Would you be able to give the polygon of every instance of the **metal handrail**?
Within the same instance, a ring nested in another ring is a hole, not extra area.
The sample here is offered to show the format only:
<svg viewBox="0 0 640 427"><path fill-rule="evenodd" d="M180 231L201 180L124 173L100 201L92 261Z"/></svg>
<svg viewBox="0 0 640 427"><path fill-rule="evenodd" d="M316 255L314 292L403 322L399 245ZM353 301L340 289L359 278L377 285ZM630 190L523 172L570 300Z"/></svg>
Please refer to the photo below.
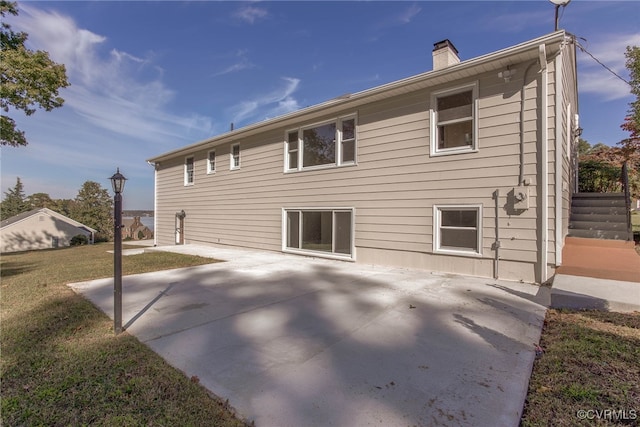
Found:
<svg viewBox="0 0 640 427"><path fill-rule="evenodd" d="M625 200L626 213L627 219L627 240L632 240L633 236L631 220L631 202L629 185L628 168L626 161L622 166L621 178Z"/></svg>

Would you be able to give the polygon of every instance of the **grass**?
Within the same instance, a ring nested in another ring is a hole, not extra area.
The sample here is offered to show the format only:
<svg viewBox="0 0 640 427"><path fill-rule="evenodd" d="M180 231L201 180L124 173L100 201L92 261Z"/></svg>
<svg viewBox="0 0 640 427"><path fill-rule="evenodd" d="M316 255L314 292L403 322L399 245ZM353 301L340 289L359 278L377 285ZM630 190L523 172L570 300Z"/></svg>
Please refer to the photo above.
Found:
<svg viewBox="0 0 640 427"><path fill-rule="evenodd" d="M521 423L521 427L546 426L623 425L639 426L640 421L640 312L626 314L610 312L591 311L551 310L547 312L540 345L545 350L542 356L535 361ZM604 410L613 411L606 416Z"/></svg>
<svg viewBox="0 0 640 427"><path fill-rule="evenodd" d="M0 361L1 391L1 425L13 426L32 425L175 426L244 426L224 405L214 398L201 386L164 362L158 355L126 333L114 337L112 321L92 304L69 289L66 283L111 276L113 272L112 255L106 252L113 245L99 245L2 255L0 292L2 357ZM210 263L215 261L206 258L159 252L123 257L123 274L130 274Z"/></svg>

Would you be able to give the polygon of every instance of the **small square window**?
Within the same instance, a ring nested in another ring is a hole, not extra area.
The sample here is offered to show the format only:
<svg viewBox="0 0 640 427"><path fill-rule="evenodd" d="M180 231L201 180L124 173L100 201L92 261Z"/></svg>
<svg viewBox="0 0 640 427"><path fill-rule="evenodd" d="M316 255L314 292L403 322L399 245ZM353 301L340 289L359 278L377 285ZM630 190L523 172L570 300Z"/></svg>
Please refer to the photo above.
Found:
<svg viewBox="0 0 640 427"><path fill-rule="evenodd" d="M482 205L461 205L459 206L434 206L434 225L433 238L434 252L443 252L457 254L467 254L480 255L482 246L482 228L481 224L482 212Z"/></svg>

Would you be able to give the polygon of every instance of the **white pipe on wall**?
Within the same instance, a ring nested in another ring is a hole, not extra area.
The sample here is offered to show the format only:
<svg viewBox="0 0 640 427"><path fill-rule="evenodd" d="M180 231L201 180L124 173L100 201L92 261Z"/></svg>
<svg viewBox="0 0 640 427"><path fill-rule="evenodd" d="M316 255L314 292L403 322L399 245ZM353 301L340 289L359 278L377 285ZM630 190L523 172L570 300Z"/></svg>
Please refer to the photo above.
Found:
<svg viewBox="0 0 640 427"><path fill-rule="evenodd" d="M542 43L539 47L539 54L541 70L541 154L541 199L540 203L541 211L541 229L540 233L541 237L540 246L541 253L540 266L540 283L546 282L548 278L547 270L548 258L548 236L549 224L548 201L549 192L548 185L548 172L549 168L548 155L548 118L548 75L546 53L546 47Z"/></svg>

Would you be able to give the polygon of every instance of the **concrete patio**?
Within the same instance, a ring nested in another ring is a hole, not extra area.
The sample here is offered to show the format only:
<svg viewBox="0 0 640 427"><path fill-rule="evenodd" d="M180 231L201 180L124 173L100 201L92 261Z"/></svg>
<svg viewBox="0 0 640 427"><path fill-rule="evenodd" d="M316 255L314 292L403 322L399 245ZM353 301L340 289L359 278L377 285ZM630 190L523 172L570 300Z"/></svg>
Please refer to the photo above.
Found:
<svg viewBox="0 0 640 427"><path fill-rule="evenodd" d="M127 330L188 376L196 376L202 385L234 407L239 415L259 426L435 426L518 425L538 341L549 297L549 289L527 284L366 265L265 252L188 245L151 249L177 251L226 260L215 264L124 277L123 282L123 318ZM111 316L113 312L113 279L103 279L69 285Z"/></svg>

